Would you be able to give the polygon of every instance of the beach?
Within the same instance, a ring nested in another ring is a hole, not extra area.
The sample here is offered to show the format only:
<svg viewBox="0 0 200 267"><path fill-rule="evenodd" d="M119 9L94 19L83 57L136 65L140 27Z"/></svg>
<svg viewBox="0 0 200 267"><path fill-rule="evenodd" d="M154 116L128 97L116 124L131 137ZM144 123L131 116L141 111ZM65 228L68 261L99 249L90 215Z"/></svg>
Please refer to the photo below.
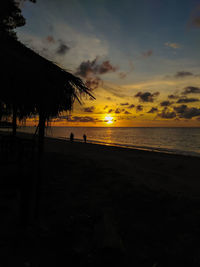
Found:
<svg viewBox="0 0 200 267"><path fill-rule="evenodd" d="M200 214L200 185L198 172L200 159L195 157L161 153L93 144L77 142L72 142L50 138L45 138L45 151L42 162L42 175L40 205L40 227L37 231L31 228L19 239L19 233L15 235L12 243L7 244L7 247L11 246L15 256L10 261L15 259L30 262L39 261L45 266L55 266L52 264L64 262L73 266L107 266L112 263L127 266L174 266L198 266L200 262L199 252ZM30 160L23 168L23 176L34 178L34 160ZM11 217L9 227L17 227L17 211ZM5 248L0 251L5 256L9 252ZM13 170L9 170L11 174L16 166L13 165Z"/></svg>

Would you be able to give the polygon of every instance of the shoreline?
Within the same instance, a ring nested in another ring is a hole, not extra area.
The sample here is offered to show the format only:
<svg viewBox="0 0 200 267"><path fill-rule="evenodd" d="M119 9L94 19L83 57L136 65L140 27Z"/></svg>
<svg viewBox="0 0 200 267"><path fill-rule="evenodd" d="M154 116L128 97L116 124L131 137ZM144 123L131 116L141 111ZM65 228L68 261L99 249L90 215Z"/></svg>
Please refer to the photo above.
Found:
<svg viewBox="0 0 200 267"><path fill-rule="evenodd" d="M189 157L200 158L200 153L196 152L188 151L177 150L173 149L162 148L156 147L158 148L143 146L139 146L127 144L111 143L107 143L102 141L92 140L88 139L86 143L86 144L97 145L105 147L121 148L124 149L136 151L143 151L145 152L162 154L178 156ZM45 139L48 139L58 140L66 142L70 142L70 138L63 137L45 136ZM27 137L27 136L32 137L35 135L33 133L23 132L17 132L17 135ZM74 141L74 143L78 143L82 144L85 142L81 139L75 138ZM0 133L9 133L11 132L1 131L0 129Z"/></svg>
<svg viewBox="0 0 200 267"><path fill-rule="evenodd" d="M55 159L55 163L58 158L67 165L73 159L72 165L75 168L80 168L80 172L83 165L81 164L86 164L93 174L94 178L100 171L102 174L102 178L105 176L111 177L128 181L136 186L143 185L153 190L160 191L166 191L173 195L182 194L194 197L199 199L200 193L200 181L198 178L200 159L199 157L188 155L181 155L135 149L113 146L108 146L99 144L78 142L72 142L65 140L52 137L45 137L44 146L44 158L48 158L51 154ZM32 134L22 133L18 133L18 136L31 138ZM63 168L63 166L58 167L57 162L56 164L56 169ZM83 176L85 175L83 170Z"/></svg>
<svg viewBox="0 0 200 267"><path fill-rule="evenodd" d="M153 147L143 146L139 146L127 144L111 143L107 143L102 141L92 140L88 139L87 142L89 144L93 144L105 146L116 147L134 150L139 150L143 151L160 153L176 155L181 156L185 156L200 157L200 153L196 152L188 151L176 150L158 147L157 148ZM69 138L59 137L55 137L45 136L45 138L51 138L66 141L70 141L70 139ZM84 141L80 139L74 139L74 142L84 143Z"/></svg>
<svg viewBox="0 0 200 267"><path fill-rule="evenodd" d="M140 146L128 144L112 143L105 142L96 140L93 140L87 139L87 143L90 144L95 144L105 146L110 146L134 150L139 150L143 151L161 153L175 155L196 157L200 158L200 153L192 151L188 151L184 150L173 149L161 147L160 147ZM46 135L45 138L51 138L59 140L68 141L71 139L65 137L59 136L61 137L50 136ZM74 142L78 142L83 143L83 140L75 137ZM19 132L17 133L28 134L33 135L33 133L23 132Z"/></svg>

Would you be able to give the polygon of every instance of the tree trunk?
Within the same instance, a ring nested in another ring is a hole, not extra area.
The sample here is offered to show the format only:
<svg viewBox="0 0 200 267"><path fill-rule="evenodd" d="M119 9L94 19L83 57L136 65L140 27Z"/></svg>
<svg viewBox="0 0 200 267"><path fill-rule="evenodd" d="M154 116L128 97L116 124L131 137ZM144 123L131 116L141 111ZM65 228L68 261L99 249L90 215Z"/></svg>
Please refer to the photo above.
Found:
<svg viewBox="0 0 200 267"><path fill-rule="evenodd" d="M37 222L39 219L39 215L40 199L42 179L43 161L44 143L45 126L46 116L45 118L45 113L42 111L40 111L39 114L39 127L38 146L38 156L36 182L35 187L34 194L33 198L35 198L35 205L34 212L34 216Z"/></svg>
<svg viewBox="0 0 200 267"><path fill-rule="evenodd" d="M45 114L42 110L39 114L39 131L38 146L39 157L41 157L43 153L44 149L44 141L45 127L45 123L46 119Z"/></svg>
<svg viewBox="0 0 200 267"><path fill-rule="evenodd" d="M13 105L13 111L12 122L13 136L16 136L17 122L16 124L17 116L17 109L15 105Z"/></svg>

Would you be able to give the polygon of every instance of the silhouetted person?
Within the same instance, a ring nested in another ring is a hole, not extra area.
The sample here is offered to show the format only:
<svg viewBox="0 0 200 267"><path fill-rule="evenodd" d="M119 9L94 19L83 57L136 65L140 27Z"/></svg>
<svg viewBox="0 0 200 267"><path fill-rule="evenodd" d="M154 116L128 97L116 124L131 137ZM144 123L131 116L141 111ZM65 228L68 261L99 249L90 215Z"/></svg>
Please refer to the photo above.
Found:
<svg viewBox="0 0 200 267"><path fill-rule="evenodd" d="M84 133L83 138L83 139L86 144L86 138L87 138L85 134Z"/></svg>
<svg viewBox="0 0 200 267"><path fill-rule="evenodd" d="M74 140L74 134L72 132L70 135L70 141L73 142Z"/></svg>

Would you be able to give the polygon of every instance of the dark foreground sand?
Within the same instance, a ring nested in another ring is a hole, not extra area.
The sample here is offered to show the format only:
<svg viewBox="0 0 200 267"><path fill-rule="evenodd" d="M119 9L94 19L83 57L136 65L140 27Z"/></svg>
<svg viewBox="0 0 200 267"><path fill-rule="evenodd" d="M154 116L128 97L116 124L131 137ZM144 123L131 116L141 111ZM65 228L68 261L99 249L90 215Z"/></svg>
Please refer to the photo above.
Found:
<svg viewBox="0 0 200 267"><path fill-rule="evenodd" d="M52 139L45 139L45 152L43 160L42 181L40 212L40 222L35 227L29 222L29 228L19 230L18 198L10 197L8 204L4 201L0 208L5 216L4 223L1 228L1 245L0 249L2 266L11 266L15 263L19 263L23 266L109 266L113 265L119 266L200 266L200 179L199 172L200 158L181 156L98 145L64 141ZM12 163L2 166L2 177L8 177L12 183L17 173L28 179L34 179L35 175L36 160L25 160L22 169L18 168L17 164ZM2 265L7 259L8 265Z"/></svg>

